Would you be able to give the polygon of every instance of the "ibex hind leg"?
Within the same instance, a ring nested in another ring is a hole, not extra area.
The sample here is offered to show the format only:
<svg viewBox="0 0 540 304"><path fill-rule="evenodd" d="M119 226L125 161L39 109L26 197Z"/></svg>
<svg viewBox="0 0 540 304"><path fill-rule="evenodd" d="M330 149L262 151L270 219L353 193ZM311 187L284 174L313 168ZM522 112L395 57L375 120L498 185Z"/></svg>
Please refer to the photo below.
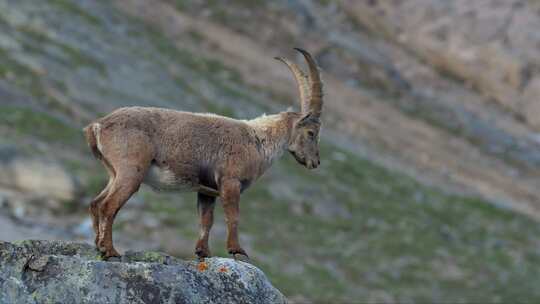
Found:
<svg viewBox="0 0 540 304"><path fill-rule="evenodd" d="M98 206L98 215L99 219L98 228L98 237L97 246L104 256L106 258L119 255L113 246L112 231L113 222L120 208L126 203L133 193L137 192L150 166L154 153L151 141L145 133L137 130L119 129L105 126L102 130L100 140L101 146L100 150L106 165L110 165L110 169L114 172L114 178L106 196Z"/></svg>
<svg viewBox="0 0 540 304"><path fill-rule="evenodd" d="M129 168L118 172L106 197L99 206L99 223L97 247L103 253L106 258L113 256L119 256L118 252L114 249L112 237L112 228L114 220L118 212L134 193L137 192L144 177L144 172L139 172L134 168Z"/></svg>
<svg viewBox="0 0 540 304"><path fill-rule="evenodd" d="M111 178L108 183L106 187L101 191L101 193L92 200L89 207L89 212L91 217L93 229L95 234L95 238L94 242L97 246L99 230L99 214L98 212L100 203L105 199L109 192L110 186L112 183L113 178Z"/></svg>
<svg viewBox="0 0 540 304"><path fill-rule="evenodd" d="M90 207L88 208L90 213L90 217L92 218L92 226L94 229L95 237L94 242L97 246L99 231L99 206L103 200L107 197L114 181L115 176L114 171L110 165L103 159L102 162L106 169L109 176L109 180L107 184L103 190L90 202Z"/></svg>
<svg viewBox="0 0 540 304"><path fill-rule="evenodd" d="M97 248L103 253L105 258L119 255L113 246L112 231L113 222L118 212L134 193L137 192L150 165L152 159L148 154L142 153L136 158L128 158L121 160L111 159L116 174L106 197L100 204L98 208L99 223Z"/></svg>
<svg viewBox="0 0 540 304"><path fill-rule="evenodd" d="M102 158L101 161L107 170L109 176L109 180L107 184L103 190L92 200L89 207L89 211L92 221L93 229L95 234L95 238L94 242L97 247L99 237L99 206L104 199L106 198L113 183L114 182L115 174L113 167L110 165L106 159Z"/></svg>

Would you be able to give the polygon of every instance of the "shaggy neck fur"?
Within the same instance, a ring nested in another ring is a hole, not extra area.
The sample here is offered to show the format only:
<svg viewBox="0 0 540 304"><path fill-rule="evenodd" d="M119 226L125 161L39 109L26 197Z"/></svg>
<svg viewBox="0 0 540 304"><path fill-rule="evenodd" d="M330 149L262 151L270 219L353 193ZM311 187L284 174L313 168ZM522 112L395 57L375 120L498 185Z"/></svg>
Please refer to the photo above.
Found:
<svg viewBox="0 0 540 304"><path fill-rule="evenodd" d="M259 142L261 142L261 153L266 162L266 166L270 166L274 160L280 157L288 147L291 137L294 121L300 117L300 114L293 112L284 112L274 115L264 115L251 120L246 121L248 125L252 127Z"/></svg>

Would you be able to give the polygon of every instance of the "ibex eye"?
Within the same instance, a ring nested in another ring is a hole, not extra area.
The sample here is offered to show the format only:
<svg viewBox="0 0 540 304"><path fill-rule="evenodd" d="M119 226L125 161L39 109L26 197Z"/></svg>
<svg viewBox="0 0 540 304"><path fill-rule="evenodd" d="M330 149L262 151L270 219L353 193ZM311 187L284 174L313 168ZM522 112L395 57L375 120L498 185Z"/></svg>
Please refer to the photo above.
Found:
<svg viewBox="0 0 540 304"><path fill-rule="evenodd" d="M316 135L315 134L313 131L307 131L308 136L312 138Z"/></svg>

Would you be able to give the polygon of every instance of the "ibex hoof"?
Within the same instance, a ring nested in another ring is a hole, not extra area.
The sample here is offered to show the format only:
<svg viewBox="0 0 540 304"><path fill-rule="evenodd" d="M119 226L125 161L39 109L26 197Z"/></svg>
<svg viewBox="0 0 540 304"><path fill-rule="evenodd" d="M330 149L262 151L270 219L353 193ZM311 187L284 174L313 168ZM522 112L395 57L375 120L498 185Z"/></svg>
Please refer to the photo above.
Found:
<svg viewBox="0 0 540 304"><path fill-rule="evenodd" d="M109 262L121 262L122 260L122 258L117 256L112 256L106 259Z"/></svg>
<svg viewBox="0 0 540 304"><path fill-rule="evenodd" d="M241 248L236 248L238 249L229 249L229 254L232 254L234 259L238 261L239 260L238 257L240 256L244 256L247 261L250 261L250 259L247 253Z"/></svg>
<svg viewBox="0 0 540 304"><path fill-rule="evenodd" d="M118 257L122 256L113 248L109 248L111 249L99 250L102 252L102 256L104 260L110 260L110 258L114 257Z"/></svg>
<svg viewBox="0 0 540 304"><path fill-rule="evenodd" d="M205 248L196 248L195 253L199 259L200 260L204 259L205 258L210 257L211 254L210 253L209 249Z"/></svg>

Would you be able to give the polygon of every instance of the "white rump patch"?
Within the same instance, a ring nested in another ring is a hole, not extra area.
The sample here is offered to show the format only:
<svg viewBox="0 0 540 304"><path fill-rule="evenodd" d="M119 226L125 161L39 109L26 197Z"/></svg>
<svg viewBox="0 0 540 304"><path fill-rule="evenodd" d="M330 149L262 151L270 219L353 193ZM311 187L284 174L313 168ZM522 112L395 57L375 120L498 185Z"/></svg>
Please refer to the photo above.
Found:
<svg viewBox="0 0 540 304"><path fill-rule="evenodd" d="M100 152L102 152L102 147L100 139L101 124L97 123L95 123L94 125L93 123L92 130L93 131L95 138L96 136L96 141L97 147Z"/></svg>

